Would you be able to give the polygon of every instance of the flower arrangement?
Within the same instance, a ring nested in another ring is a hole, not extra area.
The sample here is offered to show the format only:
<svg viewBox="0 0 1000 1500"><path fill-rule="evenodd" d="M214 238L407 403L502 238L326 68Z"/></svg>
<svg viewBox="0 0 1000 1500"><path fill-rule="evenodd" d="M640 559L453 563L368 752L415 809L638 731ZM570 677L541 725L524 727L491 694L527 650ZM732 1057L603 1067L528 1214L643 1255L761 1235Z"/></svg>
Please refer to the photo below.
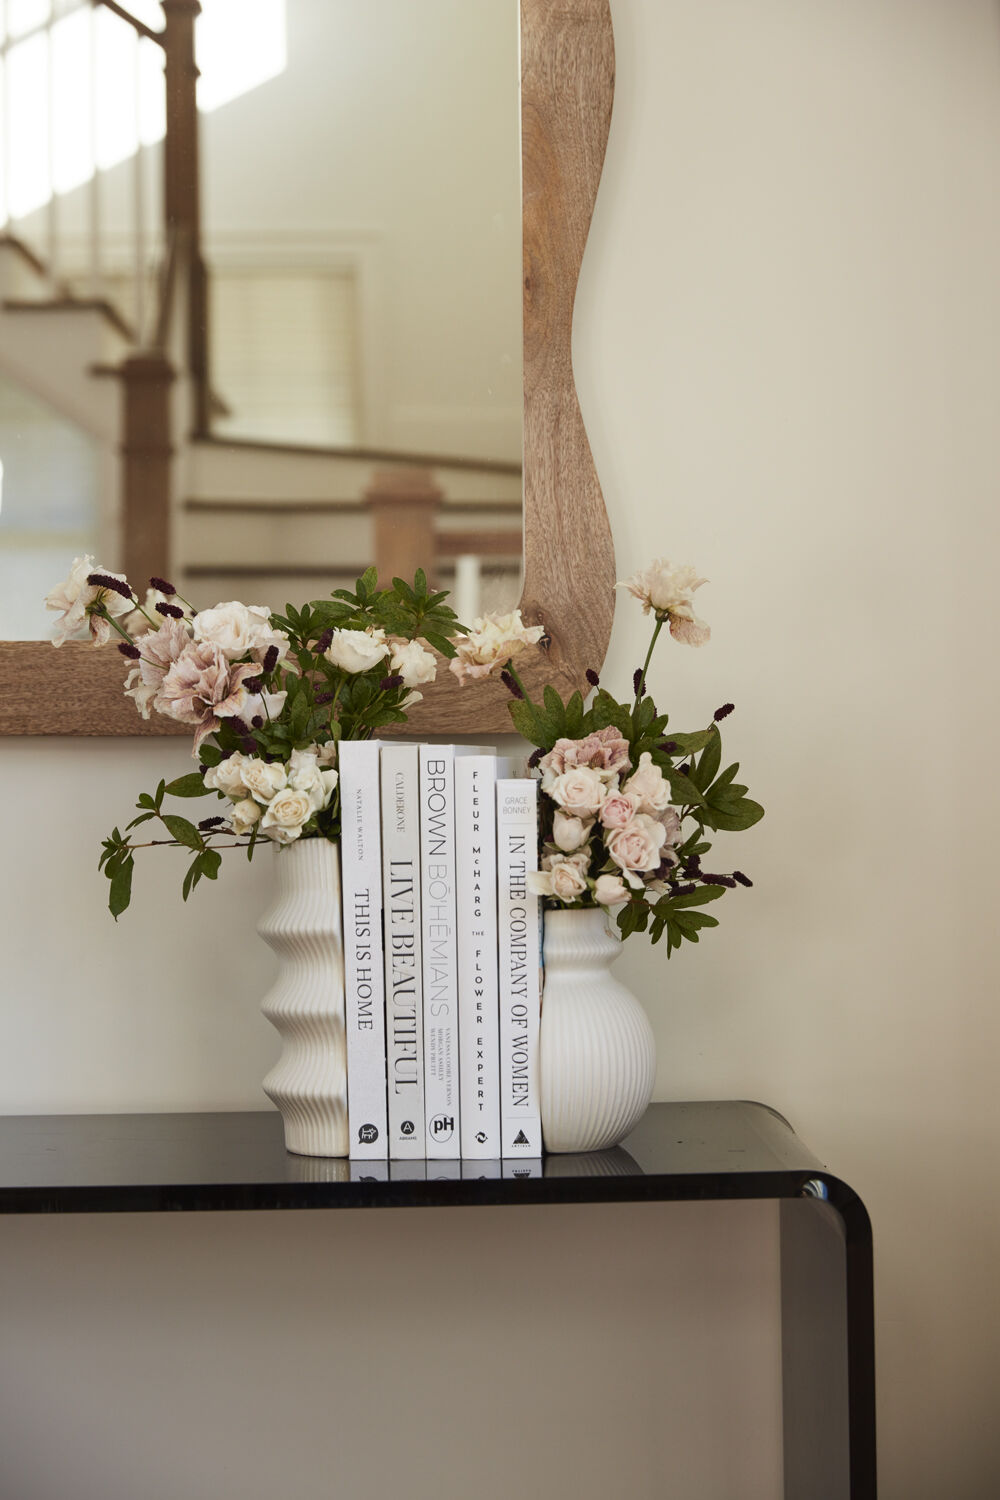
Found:
<svg viewBox="0 0 1000 1500"><path fill-rule="evenodd" d="M661 714L645 688L648 668L663 627L681 644L700 646L709 640L710 630L694 613L694 593L706 582L694 570L659 559L623 584L655 620L645 662L634 674L632 700L621 703L600 685L596 671L586 675L596 693L588 708L578 691L564 704L554 688L546 686L540 703L532 701L500 638L491 654L489 637L476 631L460 644L451 668L465 681L475 670L462 662L482 663L478 676L497 669L514 699L508 706L515 729L536 747L530 761L541 772L540 871L528 880L548 908L618 907L617 923L623 937L648 929L654 944L666 935L668 956L685 941L698 942L700 930L718 925L716 917L701 909L734 888L753 884L743 872L710 873L702 866L713 845L706 833L749 829L765 812L736 780L738 763L722 769L721 721L734 709L731 703L718 708L707 728L690 733L668 732L668 714Z"/></svg>
<svg viewBox="0 0 1000 1500"><path fill-rule="evenodd" d="M67 579L47 596L46 606L61 612L52 636L57 647L69 639L89 638L98 648L118 637L118 650L133 664L123 687L145 719L152 711L193 727L196 770L139 796L136 817L105 839L99 865L110 882L109 907L116 919L130 903L135 849L159 844L184 848L192 852L181 890L185 901L201 878L216 879L224 848L244 848L250 860L261 837L283 846L311 836L337 842L340 834L337 741L368 738L382 727L406 722L408 708L422 697L419 688L436 677L437 661L431 646L457 666L458 652L450 637L463 630L441 592L432 592L421 569L410 585L397 577L389 588L378 589L374 567L357 580L356 587L277 615L266 607L229 601L199 612L164 579L154 577L142 603L123 575L96 568L90 555L75 560ZM164 807L165 797L188 799L214 794L226 804L221 813L195 822ZM133 830L156 820L168 837L136 843Z"/></svg>

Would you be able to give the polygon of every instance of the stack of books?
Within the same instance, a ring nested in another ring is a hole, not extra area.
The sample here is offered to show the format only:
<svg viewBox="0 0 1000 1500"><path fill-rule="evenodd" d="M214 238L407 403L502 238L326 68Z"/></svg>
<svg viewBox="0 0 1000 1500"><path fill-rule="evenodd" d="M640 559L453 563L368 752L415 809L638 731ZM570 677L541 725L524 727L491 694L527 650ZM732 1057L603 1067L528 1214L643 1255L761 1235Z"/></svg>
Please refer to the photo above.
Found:
<svg viewBox="0 0 1000 1500"><path fill-rule="evenodd" d="M350 1157L368 1162L529 1161L542 1158L537 1059L539 1016L539 900L527 888L527 874L537 868L537 784L522 765L478 747L345 740L339 747Z"/></svg>

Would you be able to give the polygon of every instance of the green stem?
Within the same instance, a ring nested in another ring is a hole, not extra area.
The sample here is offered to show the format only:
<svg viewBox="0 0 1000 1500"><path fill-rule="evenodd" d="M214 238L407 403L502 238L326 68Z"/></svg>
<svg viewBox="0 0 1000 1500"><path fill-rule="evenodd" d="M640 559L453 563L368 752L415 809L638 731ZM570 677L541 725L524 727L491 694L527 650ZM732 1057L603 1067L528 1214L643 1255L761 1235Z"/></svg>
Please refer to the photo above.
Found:
<svg viewBox="0 0 1000 1500"><path fill-rule="evenodd" d="M640 701L640 694L644 690L646 676L658 637L665 620L658 615L639 680L639 689L636 693L633 705L633 714Z"/></svg>

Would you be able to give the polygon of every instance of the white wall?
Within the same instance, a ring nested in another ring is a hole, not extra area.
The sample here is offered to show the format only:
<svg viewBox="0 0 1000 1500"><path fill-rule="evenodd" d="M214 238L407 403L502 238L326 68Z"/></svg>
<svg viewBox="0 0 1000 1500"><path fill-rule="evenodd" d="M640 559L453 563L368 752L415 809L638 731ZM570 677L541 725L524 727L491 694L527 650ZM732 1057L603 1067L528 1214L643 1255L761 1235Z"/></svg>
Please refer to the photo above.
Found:
<svg viewBox="0 0 1000 1500"><path fill-rule="evenodd" d="M1000 1038L993 918L997 808L989 755L998 727L992 633L996 408L1000 402L1000 34L988 0L704 0L613 0L619 74L612 138L578 305L576 356L581 396L616 535L620 576L657 551L697 563L712 580L701 595L715 638L700 653L666 644L651 674L653 690L684 728L703 722L722 701L738 704L724 736L769 816L726 850L758 883L721 903L722 928L664 966L662 951L631 944L618 969L646 1000L659 1038L658 1098L760 1097L789 1115L807 1142L862 1193L875 1222L882 1495L890 1500L986 1500L1000 1484L994 1413L1000 1345L994 1275L1000 1243L993 1148L1000 1128L993 1067ZM254 1011L272 962L251 933L265 894L263 870L240 868L184 911L165 861L144 867L135 910L112 929L95 869L98 836L159 772L184 764L184 747L77 741L2 745L6 988L0 1098L6 1110L253 1107L272 1039ZM11 1321L0 1355L14 1374L30 1354L32 1377L19 1419L23 1434L53 1387L71 1411L63 1302L44 1307L64 1274L73 1294L120 1256L128 1288L104 1290L72 1336L93 1345L107 1403L149 1425L149 1445L192 1437L200 1392L212 1414L243 1353L255 1421L264 1409L255 1362L275 1357L268 1397L276 1426L299 1419L286 1375L291 1348L263 1306L295 1311L270 1274L277 1235L303 1287L325 1296L327 1267L314 1221L291 1215L263 1235L246 1220L49 1222L3 1228L4 1247L26 1257L37 1324ZM775 1494L772 1225L726 1225L746 1263L737 1317L770 1316L729 1363L732 1433L706 1402L663 1438L668 1469L637 1469L632 1493L706 1500ZM661 1261L640 1280L663 1329L659 1355L641 1355L652 1429L672 1410L664 1379L728 1348L731 1306L714 1306L721 1226L707 1211L664 1227ZM218 1303L211 1350L192 1368L171 1341L162 1399L185 1395L177 1428L158 1423L122 1363L109 1305L164 1339L206 1276ZM622 602L604 680L625 687L646 640L642 616ZM764 1369L771 1424L758 1406L758 1447L743 1447L746 1389ZM158 1314L161 1254L186 1258L190 1280L167 1279ZM545 1278L580 1241L557 1239L540 1264ZM135 1259L155 1250L148 1291L133 1294ZM750 1481L708 1466L706 1445L723 1453ZM233 1296L211 1267L233 1265ZM491 1329L506 1328L509 1305L498 1303ZM683 1298L697 1314L679 1334ZM698 1391L714 1383L698 1363Z"/></svg>

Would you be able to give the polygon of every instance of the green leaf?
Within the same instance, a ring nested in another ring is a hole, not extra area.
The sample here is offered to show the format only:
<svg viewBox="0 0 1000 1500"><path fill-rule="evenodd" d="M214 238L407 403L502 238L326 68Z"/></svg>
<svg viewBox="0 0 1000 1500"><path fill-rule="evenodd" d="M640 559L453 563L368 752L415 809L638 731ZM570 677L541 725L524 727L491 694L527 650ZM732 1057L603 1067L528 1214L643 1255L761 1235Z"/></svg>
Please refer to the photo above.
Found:
<svg viewBox="0 0 1000 1500"><path fill-rule="evenodd" d="M733 810L728 810L708 807L703 814L706 823L714 829L721 831L741 831L753 826L763 818L764 810L761 805L749 798L743 798Z"/></svg>
<svg viewBox="0 0 1000 1500"><path fill-rule="evenodd" d="M109 898L109 909L116 921L121 913L130 905L133 868L133 859L130 853L127 858L119 865L111 879Z"/></svg>
<svg viewBox="0 0 1000 1500"><path fill-rule="evenodd" d="M185 876L182 888L182 898L186 902L191 892L194 888L201 876L200 861L200 857L196 857L189 866Z"/></svg>
<svg viewBox="0 0 1000 1500"><path fill-rule="evenodd" d="M689 776L676 770L669 770L667 774L671 788L671 801L676 805L685 805L692 804L698 806L704 806L705 800L699 788Z"/></svg>
<svg viewBox="0 0 1000 1500"><path fill-rule="evenodd" d="M537 728L531 705L525 701L512 699L508 702L507 706L514 728L518 734L533 744L537 743Z"/></svg>
<svg viewBox="0 0 1000 1500"><path fill-rule="evenodd" d="M174 797L185 798L199 797L210 793L212 789L205 786L204 780L198 772L192 772L170 782L166 787L166 793Z"/></svg>
<svg viewBox="0 0 1000 1500"><path fill-rule="evenodd" d="M196 827L190 822L182 817L172 814L164 814L162 819L174 839L179 843L187 847L201 851L204 846L202 838Z"/></svg>
<svg viewBox="0 0 1000 1500"><path fill-rule="evenodd" d="M208 848L200 855L199 862L202 873L209 879L216 880L222 861L222 854L216 849Z"/></svg>
<svg viewBox="0 0 1000 1500"><path fill-rule="evenodd" d="M166 785L165 781L162 778L159 783L155 794L154 805L157 810L161 807Z"/></svg>
<svg viewBox="0 0 1000 1500"><path fill-rule="evenodd" d="M127 825L127 831L154 818L157 814L147 811L140 814Z"/></svg>
<svg viewBox="0 0 1000 1500"><path fill-rule="evenodd" d="M716 730L711 735L696 764L691 771L691 778L702 792L706 791L713 781L718 772L721 761L721 736Z"/></svg>
<svg viewBox="0 0 1000 1500"><path fill-rule="evenodd" d="M705 747L712 736L718 732L714 728L687 734L670 732L664 737L678 745L677 752L685 755L694 753Z"/></svg>

